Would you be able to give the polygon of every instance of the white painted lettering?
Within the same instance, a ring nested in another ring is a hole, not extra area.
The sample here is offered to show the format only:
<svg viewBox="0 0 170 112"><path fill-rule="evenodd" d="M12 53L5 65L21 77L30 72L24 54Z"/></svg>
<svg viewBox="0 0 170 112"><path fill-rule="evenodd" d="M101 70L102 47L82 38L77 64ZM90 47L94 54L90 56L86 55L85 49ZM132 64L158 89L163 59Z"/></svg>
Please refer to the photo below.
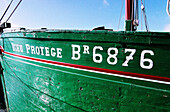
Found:
<svg viewBox="0 0 170 112"><path fill-rule="evenodd" d="M23 48L22 45L19 45L20 49L20 52L23 52Z"/></svg>
<svg viewBox="0 0 170 112"><path fill-rule="evenodd" d="M81 56L80 55L80 46L78 45L72 45L72 59L75 60L79 60ZM77 47L77 52L76 50Z"/></svg>
<svg viewBox="0 0 170 112"><path fill-rule="evenodd" d="M15 51L15 48L13 43L11 43L13 51Z"/></svg>
<svg viewBox="0 0 170 112"><path fill-rule="evenodd" d="M89 51L89 46L85 45L83 45L84 48L84 52L82 53L86 54L90 54Z"/></svg>
<svg viewBox="0 0 170 112"><path fill-rule="evenodd" d="M31 54L35 54L35 51L34 46L31 46Z"/></svg>
<svg viewBox="0 0 170 112"><path fill-rule="evenodd" d="M108 56L107 61L110 65L114 65L117 64L118 60L117 57L118 53L118 49L116 48L109 48L108 51L109 58ZM111 52L113 49L115 53L113 54L111 54ZM111 63L111 59L114 59L113 63L112 61Z"/></svg>
<svg viewBox="0 0 170 112"><path fill-rule="evenodd" d="M30 45L29 44L25 44L27 52L28 53L29 53L30 47Z"/></svg>
<svg viewBox="0 0 170 112"><path fill-rule="evenodd" d="M96 63L101 63L103 59L102 55L101 54L97 54L96 51L97 49L102 50L104 49L100 46L95 46L93 49L93 61ZM97 60L97 58L98 58L98 59Z"/></svg>
<svg viewBox="0 0 170 112"><path fill-rule="evenodd" d="M130 52L131 52L129 56L126 56L126 61L121 65L124 66L128 66L128 62L131 60L133 60L133 57L136 51L136 49L125 49L125 53Z"/></svg>
<svg viewBox="0 0 170 112"><path fill-rule="evenodd" d="M19 49L19 45L17 44L14 46L16 47L16 51L19 52L20 50Z"/></svg>
<svg viewBox="0 0 170 112"><path fill-rule="evenodd" d="M57 56L58 58L62 58L61 51L63 50L61 48L57 48Z"/></svg>
<svg viewBox="0 0 170 112"><path fill-rule="evenodd" d="M56 48L51 48L51 56L54 57L55 57L56 54L55 49Z"/></svg>
<svg viewBox="0 0 170 112"><path fill-rule="evenodd" d="M36 46L36 54L39 55L40 55L40 50L38 46Z"/></svg>
<svg viewBox="0 0 170 112"><path fill-rule="evenodd" d="M22 45L11 43L13 51L22 52L23 52L23 48Z"/></svg>
<svg viewBox="0 0 170 112"><path fill-rule="evenodd" d="M41 51L41 55L44 55L43 51L44 49L44 47L40 47Z"/></svg>
<svg viewBox="0 0 170 112"><path fill-rule="evenodd" d="M141 54L140 62L140 66L145 69L151 69L153 66L153 61L151 59L145 58L144 57L145 54L147 53L151 55L154 55L154 52L151 50L143 50ZM143 64L146 63L145 62L150 64L148 65Z"/></svg>
<svg viewBox="0 0 170 112"><path fill-rule="evenodd" d="M47 47L45 47L46 54L44 55L49 56L50 56L49 52L49 48Z"/></svg>

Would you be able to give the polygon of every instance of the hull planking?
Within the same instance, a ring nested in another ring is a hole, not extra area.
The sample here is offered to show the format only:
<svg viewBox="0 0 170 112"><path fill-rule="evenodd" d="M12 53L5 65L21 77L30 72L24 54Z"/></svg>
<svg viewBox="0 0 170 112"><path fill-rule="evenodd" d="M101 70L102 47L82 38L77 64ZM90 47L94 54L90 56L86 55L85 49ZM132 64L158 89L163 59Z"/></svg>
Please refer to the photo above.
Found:
<svg viewBox="0 0 170 112"><path fill-rule="evenodd" d="M140 32L124 32L102 31L82 31L60 30L49 30L45 31L38 31L8 32L1 34L1 45L4 50L1 57L1 63L3 67L3 74L2 76L4 80L3 84L6 89L6 101L8 108L11 112L16 111L73 111L75 112L84 111L152 111L156 112L165 111L170 111L170 74L169 70L170 64L170 33Z"/></svg>

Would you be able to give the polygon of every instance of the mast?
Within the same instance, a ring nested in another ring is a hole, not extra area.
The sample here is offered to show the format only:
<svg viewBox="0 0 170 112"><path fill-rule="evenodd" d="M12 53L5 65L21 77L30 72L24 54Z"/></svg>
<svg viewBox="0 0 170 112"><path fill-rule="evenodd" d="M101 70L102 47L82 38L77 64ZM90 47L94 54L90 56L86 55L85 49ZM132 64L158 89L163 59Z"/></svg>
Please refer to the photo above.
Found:
<svg viewBox="0 0 170 112"><path fill-rule="evenodd" d="M125 0L125 31L134 31L134 27L133 22L134 18L133 20L134 16L134 4L133 0Z"/></svg>

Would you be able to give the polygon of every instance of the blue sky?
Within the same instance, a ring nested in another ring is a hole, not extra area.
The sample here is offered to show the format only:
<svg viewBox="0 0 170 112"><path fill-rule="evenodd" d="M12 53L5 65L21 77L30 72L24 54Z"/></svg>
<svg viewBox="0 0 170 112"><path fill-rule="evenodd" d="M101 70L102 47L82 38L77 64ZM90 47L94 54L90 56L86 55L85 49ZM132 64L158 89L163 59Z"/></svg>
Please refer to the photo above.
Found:
<svg viewBox="0 0 170 112"><path fill-rule="evenodd" d="M10 22L11 22L13 27L22 27L34 29L39 28L37 29L44 27L51 29L75 29L90 30L96 27L101 26L105 26L106 28L110 28L117 31L118 27L119 19L122 3L125 0L23 0L18 8L14 14L9 21ZM146 7L146 14L148 19L149 27L150 31L170 31L170 17L166 12L166 8L167 0L145 0ZM3 10L0 10L0 15L1 17L3 13L7 6L10 1L11 0L0 0L0 8ZM122 18L121 16L120 26L119 30L124 30L124 21L125 17L124 10L125 10L123 6ZM18 2L20 0L14 0L14 1L9 11L4 19L5 21L8 16L14 7ZM141 14L139 14L139 20L141 24L141 15ZM138 28L138 30L141 30L141 25ZM145 30L144 24L142 29ZM143 24L145 22L142 20ZM141 0L139 0L140 3ZM140 10L140 5L139 8Z"/></svg>

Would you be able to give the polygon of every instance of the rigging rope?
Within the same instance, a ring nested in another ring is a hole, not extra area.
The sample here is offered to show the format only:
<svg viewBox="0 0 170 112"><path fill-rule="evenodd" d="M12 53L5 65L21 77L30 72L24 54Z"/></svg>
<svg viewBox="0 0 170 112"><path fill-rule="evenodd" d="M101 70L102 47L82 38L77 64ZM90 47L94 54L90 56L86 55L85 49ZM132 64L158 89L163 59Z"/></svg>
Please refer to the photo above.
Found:
<svg viewBox="0 0 170 112"><path fill-rule="evenodd" d="M141 14L141 21L140 19L141 23L141 32L143 28L142 20L143 16L142 18L142 11ZM143 0L141 0L141 1L142 1Z"/></svg>
<svg viewBox="0 0 170 112"><path fill-rule="evenodd" d="M143 4L142 0L141 1L141 9L143 13L145 24L146 30L148 33L149 29L149 28L146 15L145 6ZM145 3L145 2L144 1L144 3Z"/></svg>
<svg viewBox="0 0 170 112"><path fill-rule="evenodd" d="M134 0L132 0L132 7L131 16L131 20L133 20L134 16ZM131 25L131 32L134 28L133 25ZM132 24L133 24L133 23L132 22Z"/></svg>
<svg viewBox="0 0 170 112"><path fill-rule="evenodd" d="M0 24L2 20L9 8L13 1L14 0L11 0L11 1L7 8L2 16L0 20Z"/></svg>
<svg viewBox="0 0 170 112"><path fill-rule="evenodd" d="M18 7L19 5L22 1L23 0L20 0L16 7L15 8L6 21L7 22L11 17L15 11Z"/></svg>
<svg viewBox="0 0 170 112"><path fill-rule="evenodd" d="M120 23L122 15L122 12L124 4L124 0L122 0L122 4L120 14L118 26L117 30L119 30Z"/></svg>
<svg viewBox="0 0 170 112"><path fill-rule="evenodd" d="M170 4L170 0L167 0L167 12L170 17L170 9L169 8Z"/></svg>
<svg viewBox="0 0 170 112"><path fill-rule="evenodd" d="M135 0L135 18L137 21L139 16L138 15L138 0Z"/></svg>
<svg viewBox="0 0 170 112"><path fill-rule="evenodd" d="M137 30L137 26L139 25L139 21L138 10L138 0L134 0L135 9L134 7L135 10L134 11L135 16L134 14L134 22L133 20L134 29Z"/></svg>

